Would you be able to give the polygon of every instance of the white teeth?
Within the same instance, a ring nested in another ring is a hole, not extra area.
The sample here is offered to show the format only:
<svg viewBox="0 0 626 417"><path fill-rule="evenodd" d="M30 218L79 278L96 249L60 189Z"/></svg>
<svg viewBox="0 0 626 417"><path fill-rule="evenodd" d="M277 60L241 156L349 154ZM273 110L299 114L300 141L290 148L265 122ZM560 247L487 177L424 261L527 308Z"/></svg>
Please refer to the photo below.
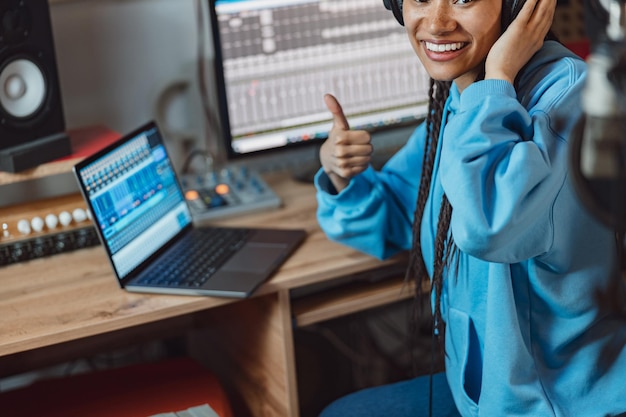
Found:
<svg viewBox="0 0 626 417"><path fill-rule="evenodd" d="M427 42L425 42L426 48L431 51L438 52L454 51L462 48L464 44L462 42L442 44L438 44Z"/></svg>

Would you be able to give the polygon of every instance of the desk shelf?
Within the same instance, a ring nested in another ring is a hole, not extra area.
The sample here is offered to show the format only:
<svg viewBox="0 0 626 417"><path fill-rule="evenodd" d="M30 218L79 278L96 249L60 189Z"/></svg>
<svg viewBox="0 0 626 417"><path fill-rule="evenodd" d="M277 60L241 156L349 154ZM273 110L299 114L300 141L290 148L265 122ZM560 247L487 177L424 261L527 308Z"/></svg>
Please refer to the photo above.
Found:
<svg viewBox="0 0 626 417"><path fill-rule="evenodd" d="M404 282L404 276L399 276L376 282L356 282L345 285L338 288L292 301L292 310L294 322L298 328L306 326L389 304L408 299L414 296L415 292L413 286Z"/></svg>

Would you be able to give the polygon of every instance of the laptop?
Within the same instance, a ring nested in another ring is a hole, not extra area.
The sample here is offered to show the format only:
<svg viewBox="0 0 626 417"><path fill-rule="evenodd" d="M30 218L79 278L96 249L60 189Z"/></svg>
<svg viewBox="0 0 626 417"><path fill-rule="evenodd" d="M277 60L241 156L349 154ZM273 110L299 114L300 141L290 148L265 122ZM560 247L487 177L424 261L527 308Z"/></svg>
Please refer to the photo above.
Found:
<svg viewBox="0 0 626 417"><path fill-rule="evenodd" d="M190 210L157 125L152 120L101 150L85 158L73 167L73 172L90 212L98 235L121 287L128 291L166 294L219 296L241 298L247 297L276 271L306 237L306 231L299 229L220 227L194 224Z"/></svg>

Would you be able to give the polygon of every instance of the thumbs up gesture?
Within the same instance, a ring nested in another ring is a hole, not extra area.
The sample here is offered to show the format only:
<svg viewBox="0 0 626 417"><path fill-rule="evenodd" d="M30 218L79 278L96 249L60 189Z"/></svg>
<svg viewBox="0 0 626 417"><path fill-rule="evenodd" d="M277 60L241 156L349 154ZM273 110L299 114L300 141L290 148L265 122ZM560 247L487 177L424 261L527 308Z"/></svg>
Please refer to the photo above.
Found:
<svg viewBox="0 0 626 417"><path fill-rule="evenodd" d="M350 179L356 175L366 170L369 165L373 150L370 134L363 130L350 130L348 122L340 104L334 96L327 93L324 97L325 104L333 117L333 125L329 133L329 137L322 145L320 149L320 161L324 170L337 190L340 191L348 185Z"/></svg>

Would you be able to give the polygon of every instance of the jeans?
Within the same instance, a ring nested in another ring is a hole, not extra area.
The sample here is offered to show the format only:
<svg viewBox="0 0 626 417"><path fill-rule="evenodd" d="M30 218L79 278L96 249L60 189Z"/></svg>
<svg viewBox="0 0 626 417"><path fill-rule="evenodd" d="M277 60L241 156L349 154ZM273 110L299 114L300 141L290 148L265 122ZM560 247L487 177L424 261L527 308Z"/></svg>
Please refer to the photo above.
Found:
<svg viewBox="0 0 626 417"><path fill-rule="evenodd" d="M329 405L321 412L320 417L429 417L429 375L413 379L381 386L364 389L340 398ZM444 373L433 374L433 386L432 417L461 417L456 408Z"/></svg>

